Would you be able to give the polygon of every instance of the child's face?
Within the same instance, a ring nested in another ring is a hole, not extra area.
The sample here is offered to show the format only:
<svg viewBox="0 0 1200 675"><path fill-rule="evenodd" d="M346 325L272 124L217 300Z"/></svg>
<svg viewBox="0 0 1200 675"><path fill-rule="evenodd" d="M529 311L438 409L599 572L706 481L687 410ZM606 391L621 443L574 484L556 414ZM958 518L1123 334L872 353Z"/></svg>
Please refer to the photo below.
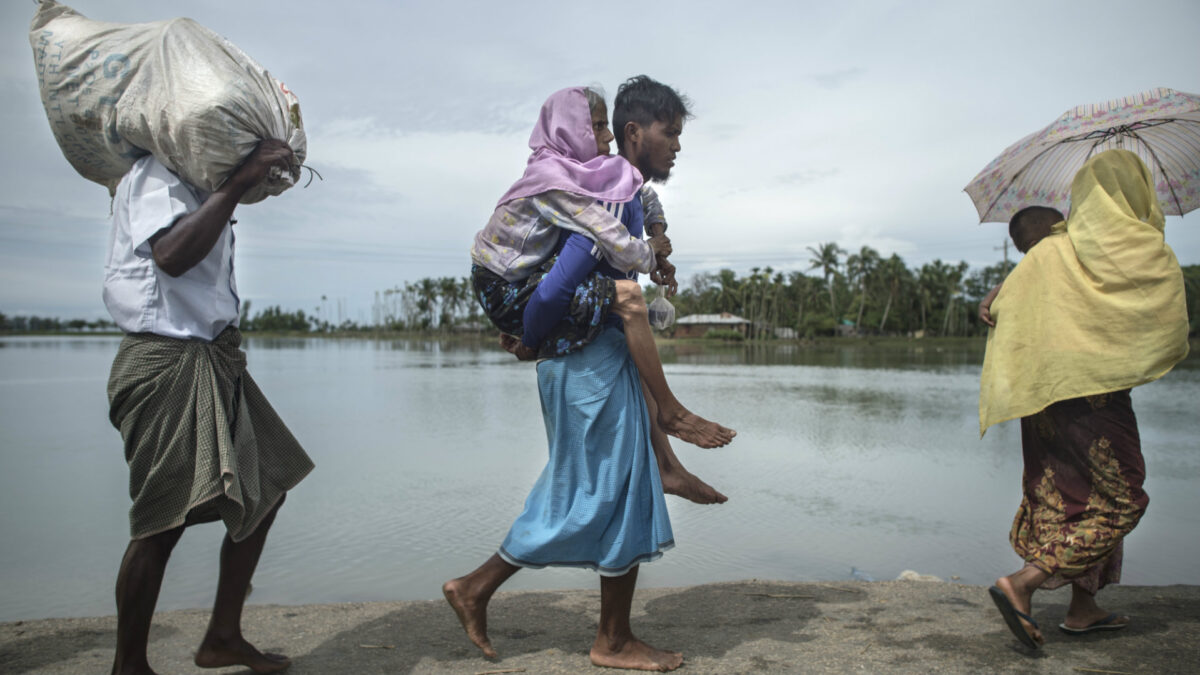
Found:
<svg viewBox="0 0 1200 675"><path fill-rule="evenodd" d="M599 103L592 114L592 128L597 146L597 152L598 156L610 155L610 143L614 140L614 136L610 130L607 115L607 109L605 103Z"/></svg>

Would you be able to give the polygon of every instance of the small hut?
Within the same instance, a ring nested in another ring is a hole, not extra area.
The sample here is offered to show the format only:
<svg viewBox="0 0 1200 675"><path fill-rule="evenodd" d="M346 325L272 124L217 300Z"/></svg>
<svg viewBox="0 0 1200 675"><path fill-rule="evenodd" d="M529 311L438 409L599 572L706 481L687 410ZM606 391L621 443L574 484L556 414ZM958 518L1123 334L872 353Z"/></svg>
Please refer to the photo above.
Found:
<svg viewBox="0 0 1200 675"><path fill-rule="evenodd" d="M700 314L684 316L676 320L674 338L685 338L702 337L711 330L736 330L745 336L751 321L729 313L725 312L718 314Z"/></svg>

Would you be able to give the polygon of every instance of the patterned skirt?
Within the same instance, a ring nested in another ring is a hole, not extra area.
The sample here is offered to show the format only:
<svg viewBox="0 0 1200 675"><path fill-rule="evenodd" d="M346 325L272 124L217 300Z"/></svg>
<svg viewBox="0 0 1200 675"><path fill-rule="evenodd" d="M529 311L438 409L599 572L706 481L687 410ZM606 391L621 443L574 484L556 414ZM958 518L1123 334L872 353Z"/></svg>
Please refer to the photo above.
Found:
<svg viewBox="0 0 1200 675"><path fill-rule="evenodd" d="M576 288L566 314L539 345L538 358L553 358L577 351L593 341L605 328L616 293L616 281L594 271ZM543 278L557 260L555 255L530 277L516 282L508 282L498 275L479 265L472 265L472 282L475 296L489 320L502 332L519 337L524 333L523 317L526 306Z"/></svg>
<svg viewBox="0 0 1200 675"><path fill-rule="evenodd" d="M121 343L108 380L111 423L121 432L130 473L130 494L133 502L130 512L131 538L138 539L190 524L223 520L232 539L238 542L250 535L281 498L313 469L313 463L267 401L245 368L246 362L238 329L229 327L212 342L171 338L152 334L128 334Z"/></svg>
<svg viewBox="0 0 1200 675"><path fill-rule="evenodd" d="M1038 414L1021 419L1024 466L1024 497L1013 523L1009 539L1015 551L1030 564L1052 575L1041 587L1053 589L1072 582L1093 594L1108 584L1120 581L1124 537L1135 528L1150 500L1142 488L1146 473L1129 389L1110 393L1056 402Z"/></svg>

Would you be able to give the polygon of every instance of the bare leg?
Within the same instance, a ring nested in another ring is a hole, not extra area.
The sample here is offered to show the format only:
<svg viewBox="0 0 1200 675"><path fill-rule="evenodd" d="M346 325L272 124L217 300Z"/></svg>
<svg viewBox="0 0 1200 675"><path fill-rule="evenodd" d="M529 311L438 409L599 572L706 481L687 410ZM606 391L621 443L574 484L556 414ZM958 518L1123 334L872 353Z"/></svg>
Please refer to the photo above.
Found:
<svg viewBox="0 0 1200 675"><path fill-rule="evenodd" d="M1075 629L1083 629L1108 617L1110 613L1098 606L1095 600L1095 596L1079 586L1072 584L1072 599L1064 623L1067 627ZM1114 626L1130 623L1128 616L1119 616L1108 624Z"/></svg>
<svg viewBox="0 0 1200 675"><path fill-rule="evenodd" d="M1031 615L1032 598L1033 594L1050 575L1034 566L1028 565L1017 572L997 580L995 585L1001 589L1015 609L1027 615ZM1021 619L1021 623L1025 630L1037 644L1044 643L1044 637L1038 629Z"/></svg>
<svg viewBox="0 0 1200 675"><path fill-rule="evenodd" d="M218 668L238 665L247 667L257 673L272 673L282 671L290 665L290 660L282 655L262 653L243 638L241 630L241 616L250 583L275 516L283 502L283 498L263 520L252 535L240 542L233 542L227 533L222 546L219 581L213 610L206 634L194 658L195 665L204 668Z"/></svg>
<svg viewBox="0 0 1200 675"><path fill-rule="evenodd" d="M153 675L154 671L149 667L147 655L148 633L168 560L173 549L184 530L183 526L142 539L132 540L128 545L119 570L116 586L117 620L117 644L111 674L116 675Z"/></svg>
<svg viewBox="0 0 1200 675"><path fill-rule="evenodd" d="M624 575L619 577L601 577L601 608L598 632L590 653L591 662L596 666L665 672L678 668L684 661L681 653L654 648L633 636L630 624L631 606L639 568L635 567Z"/></svg>
<svg viewBox="0 0 1200 675"><path fill-rule="evenodd" d="M658 424L657 417L657 405L649 393L644 380L642 386L649 413L651 440L659 470L664 493L679 496L699 504L718 504L726 502L728 498L687 470L674 453L668 437Z"/></svg>
<svg viewBox="0 0 1200 675"><path fill-rule="evenodd" d="M484 564L467 575L446 582L442 588L444 596L455 612L470 640L489 658L497 658L497 653L491 644L487 634L487 605L495 591L521 568L504 561L498 554L493 554Z"/></svg>
<svg viewBox="0 0 1200 675"><path fill-rule="evenodd" d="M631 356L647 388L658 405L657 419L661 427L666 433L704 448L722 447L730 442L737 432L704 419L687 410L675 397L666 381L648 320L648 310L640 287L635 281L619 280L616 284L616 302L613 309L623 322L626 339Z"/></svg>

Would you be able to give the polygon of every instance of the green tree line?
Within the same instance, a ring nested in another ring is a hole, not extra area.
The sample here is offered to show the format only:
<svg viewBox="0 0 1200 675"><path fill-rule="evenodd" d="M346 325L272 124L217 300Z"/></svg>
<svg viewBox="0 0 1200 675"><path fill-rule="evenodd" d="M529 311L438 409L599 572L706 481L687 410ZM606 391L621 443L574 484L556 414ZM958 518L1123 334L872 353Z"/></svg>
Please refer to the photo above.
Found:
<svg viewBox="0 0 1200 675"><path fill-rule="evenodd" d="M105 319L97 319L93 320L77 319L64 320L59 318L34 316L10 316L0 313L0 332L20 333L106 331L116 330L115 322Z"/></svg>
<svg viewBox="0 0 1200 675"><path fill-rule="evenodd" d="M779 272L769 267L755 267L743 276L730 269L694 275L671 300L679 317L695 314L730 313L752 321L748 338L771 338L790 328L798 338L847 334L969 336L987 333L977 316L978 302L1008 273L1003 262L972 271L966 262L950 263L938 260L910 268L898 254L885 258L868 246L851 253L832 242L809 247L804 271ZM469 277L424 278L375 293L371 324L363 325L346 319L337 324L301 310L287 311L276 305L252 314L250 301L243 302L240 324L244 331L302 332L366 331L379 330L424 332L493 331L474 298ZM0 315L0 332L51 332L116 330L111 321ZM1187 265L1183 270L1191 336L1200 337L1200 265ZM657 286L646 285L646 297L651 300L658 295Z"/></svg>
<svg viewBox="0 0 1200 675"><path fill-rule="evenodd" d="M775 336L780 328L794 330L798 337L808 337L855 334L968 336L984 333L977 317L977 304L1006 274L1004 262L972 271L966 262L950 263L938 259L912 269L895 253L886 259L869 246L852 253L831 242L808 248L807 270L782 273L769 267L752 269L744 277L729 269L694 276L672 301L679 316L728 312L751 321L749 338Z"/></svg>
<svg viewBox="0 0 1200 675"><path fill-rule="evenodd" d="M672 300L678 316L727 312L751 321L750 338L775 336L777 328L792 328L799 337L850 334L963 336L986 335L986 327L978 320L978 304L993 286L1003 280L1007 273L1004 262L972 271L966 262L950 263L938 260L910 268L898 254L884 258L869 246L852 253L831 242L809 247L808 272L778 272L769 267L752 269L743 277L728 269L698 275ZM1190 336L1200 336L1200 265L1183 266ZM647 298L658 292L647 287Z"/></svg>

